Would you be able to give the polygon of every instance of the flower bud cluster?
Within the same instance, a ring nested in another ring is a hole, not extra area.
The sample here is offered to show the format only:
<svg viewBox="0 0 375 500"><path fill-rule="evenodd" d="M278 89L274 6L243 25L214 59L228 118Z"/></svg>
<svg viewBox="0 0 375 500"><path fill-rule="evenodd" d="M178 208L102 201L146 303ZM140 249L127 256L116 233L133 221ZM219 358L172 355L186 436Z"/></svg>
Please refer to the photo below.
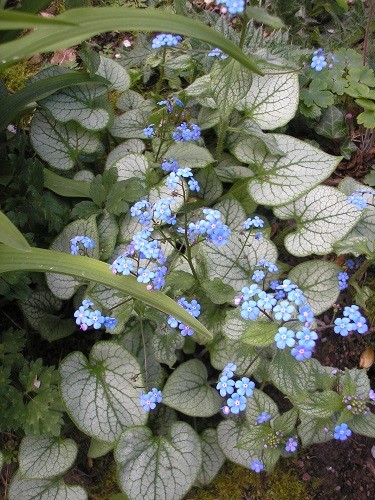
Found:
<svg viewBox="0 0 375 500"><path fill-rule="evenodd" d="M222 222L220 211L206 208L202 210L206 218L188 224L187 230L187 236L190 242L194 243L206 240L206 241L214 244L217 246L221 246L226 244L231 233L230 228ZM177 232L185 233L185 228L179 227Z"/></svg>
<svg viewBox="0 0 375 500"><path fill-rule="evenodd" d="M76 236L70 240L71 250L70 254L74 255L78 255L80 250L85 249L92 249L96 246L94 240L86 236Z"/></svg>
<svg viewBox="0 0 375 500"><path fill-rule="evenodd" d="M247 397L253 396L253 390L256 384L247 377L243 377L239 380L235 381L232 377L234 376L237 366L233 363L229 363L224 367L216 387L222 397L229 395L230 396L227 400L225 406L221 409L225 415L231 414L238 414L246 409L247 401Z"/></svg>

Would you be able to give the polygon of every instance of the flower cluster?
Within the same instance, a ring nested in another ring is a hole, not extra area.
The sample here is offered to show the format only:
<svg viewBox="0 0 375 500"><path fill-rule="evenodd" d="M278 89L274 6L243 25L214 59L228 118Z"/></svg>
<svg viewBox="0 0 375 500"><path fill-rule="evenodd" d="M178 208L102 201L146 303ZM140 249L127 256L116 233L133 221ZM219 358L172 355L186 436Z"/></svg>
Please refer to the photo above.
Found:
<svg viewBox="0 0 375 500"><path fill-rule="evenodd" d="M310 67L316 71L319 72L323 69L328 66L329 70L333 68L335 62L337 61L335 57L330 53L329 52L326 56L324 49L320 48L314 51Z"/></svg>
<svg viewBox="0 0 375 500"><path fill-rule="evenodd" d="M259 216L255 216L252 218L248 218L243 224L243 228L246 230L253 228L263 228L264 226L264 222Z"/></svg>
<svg viewBox="0 0 375 500"><path fill-rule="evenodd" d="M345 306L343 313L343 317L335 319L334 324L334 332L344 337L348 336L350 332L357 332L362 335L368 331L368 327L366 322L366 318L363 317L357 305Z"/></svg>
<svg viewBox="0 0 375 500"><path fill-rule="evenodd" d="M199 317L201 308L198 302L194 298L190 303L182 296L177 302L180 306L184 308L189 314L195 318ZM178 321L175 317L169 316L167 321L168 325L172 328L179 328L181 331L181 335L185 337L185 336L189 336L193 335L194 331L187 325Z"/></svg>
<svg viewBox="0 0 375 500"><path fill-rule="evenodd" d="M147 138L151 138L155 136L154 126L155 126L154 124L150 124L150 125L143 129L143 132L146 137Z"/></svg>
<svg viewBox="0 0 375 500"><path fill-rule="evenodd" d="M338 440L342 441L347 440L347 438L351 436L352 432L346 423L341 423L343 424L338 425L335 427L333 437Z"/></svg>
<svg viewBox="0 0 375 500"><path fill-rule="evenodd" d="M152 49L158 49L163 46L167 46L169 47L179 45L177 44L181 42L182 38L180 35L166 34L162 33L164 34L159 34L154 37L152 41Z"/></svg>
<svg viewBox="0 0 375 500"><path fill-rule="evenodd" d="M217 48L213 48L207 55L209 57L218 57L223 60L224 58L225 60L228 56L227 54L223 53L221 49Z"/></svg>
<svg viewBox="0 0 375 500"><path fill-rule="evenodd" d="M225 8L221 10L227 12L228 12L233 15L236 14L240 14L244 12L245 8L246 1L244 0L216 0L217 5L218 4L223 4Z"/></svg>
<svg viewBox="0 0 375 500"><path fill-rule="evenodd" d="M224 414L237 414L241 411L245 410L247 402L246 398L252 396L255 385L249 378L243 377L239 380L236 381L232 378L237 367L234 363L229 363L224 367L216 387L222 397L231 396L227 399L226 404L222 409Z"/></svg>
<svg viewBox="0 0 375 500"><path fill-rule="evenodd" d="M294 284L290 280L286 279L282 282L276 281L270 282L270 287L275 293L266 292L259 287L257 282L242 288L241 294L235 298L235 305L241 305L241 317L245 319L255 320L263 314L270 319L277 322L282 322L274 338L277 349L291 348L291 354L299 361L306 359L311 357L318 336L316 332L310 329L311 325L314 320L314 315L302 291ZM268 272L277 272L279 268L273 263L261 259L257 265L265 268L267 272L261 271L262 275L256 271L253 276L254 281L258 282L265 279ZM288 328L284 324L292 320L298 321L303 324L297 331Z"/></svg>
<svg viewBox="0 0 375 500"><path fill-rule="evenodd" d="M191 168L179 168L178 162L172 159L168 161L165 160L162 164L162 168L166 171L170 170L170 173L165 180L165 185L171 190L175 190L183 178L188 179L188 185L190 190L200 192L200 187L193 175Z"/></svg>
<svg viewBox="0 0 375 500"><path fill-rule="evenodd" d="M103 326L111 330L117 325L117 319L106 316L103 316L102 312L98 309L92 310L93 302L87 299L84 299L80 307L75 311L74 316L76 319L76 324L79 325L82 330L85 331L90 327L92 327L95 329L99 329Z"/></svg>
<svg viewBox="0 0 375 500"><path fill-rule="evenodd" d="M86 236L76 236L70 240L71 250L70 254L75 255L79 254L80 248L79 244L85 249L92 249L96 246L94 240Z"/></svg>
<svg viewBox="0 0 375 500"><path fill-rule="evenodd" d="M200 137L201 131L200 127L196 124L190 124L190 127L186 122L182 122L179 126L178 125L172 134L173 140L177 142L197 141Z"/></svg>
<svg viewBox="0 0 375 500"><path fill-rule="evenodd" d="M170 99L164 100L157 102L157 105L162 106L166 106L167 113L170 114L171 114L173 110L173 106L175 105L179 107L184 107L184 103L179 99L175 97L173 97Z"/></svg>
<svg viewBox="0 0 375 500"><path fill-rule="evenodd" d="M342 291L348 288L348 283L349 277L348 273L344 271L345 272L340 272L338 275L338 282L339 290Z"/></svg>
<svg viewBox="0 0 375 500"><path fill-rule="evenodd" d="M221 246L226 244L231 233L230 228L222 222L220 211L206 208L202 210L205 218L192 223L191 221L186 229L181 227L177 229L181 233L185 233L185 231L190 242L199 242L205 240L218 246Z"/></svg>
<svg viewBox="0 0 375 500"><path fill-rule="evenodd" d="M346 405L346 409L352 413L354 415L361 415L367 416L370 412L370 410L366 403L367 402L367 398L362 397L358 396L345 396L343 399L344 404Z"/></svg>
<svg viewBox="0 0 375 500"><path fill-rule="evenodd" d="M140 404L145 411L148 412L151 410L155 409L157 403L161 403L162 401L162 392L156 388L154 388L146 394L142 391L140 397Z"/></svg>
<svg viewBox="0 0 375 500"><path fill-rule="evenodd" d="M262 461L260 460L254 459L256 460L252 460L250 464L250 469L257 473L260 473L263 469L264 471L264 465Z"/></svg>

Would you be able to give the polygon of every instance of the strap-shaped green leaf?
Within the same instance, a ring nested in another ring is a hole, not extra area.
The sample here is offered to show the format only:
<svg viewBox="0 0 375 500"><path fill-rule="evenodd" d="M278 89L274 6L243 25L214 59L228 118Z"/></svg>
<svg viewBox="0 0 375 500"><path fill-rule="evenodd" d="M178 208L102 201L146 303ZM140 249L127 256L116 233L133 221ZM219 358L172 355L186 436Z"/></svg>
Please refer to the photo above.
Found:
<svg viewBox="0 0 375 500"><path fill-rule="evenodd" d="M11 62L15 56L23 59L36 53L53 51L73 46L99 33L110 31L142 31L175 33L198 39L222 50L227 54L237 60L250 70L259 74L263 74L255 62L254 58L246 55L232 42L216 31L190 18L152 9L146 9L127 8L126 12L122 7L102 7L104 8L75 9L67 11L54 18L66 22L74 22L76 26L59 27L55 29L41 28L17 40L2 45L2 62L0 69ZM6 28L6 20L0 23L0 30Z"/></svg>
<svg viewBox="0 0 375 500"><path fill-rule="evenodd" d="M135 373L141 373L140 363L124 348L115 342L99 342L94 345L88 361L81 352L73 352L64 359L60 365L61 385L61 395L66 406L69 414L76 425L88 435L105 442L114 442L125 427L132 425L143 425L147 419L147 414L139 404L140 391L139 387L143 385L143 380L139 377L136 384L132 379Z"/></svg>
<svg viewBox="0 0 375 500"><path fill-rule="evenodd" d="M62 177L49 170L45 168L43 172L44 176L44 186L57 194L61 196L68 197L73 197L90 198L90 183L88 182L77 180Z"/></svg>
<svg viewBox="0 0 375 500"><path fill-rule="evenodd" d="M200 323L174 301L161 292L155 291L151 292L147 290L145 286L137 282L135 278L130 276L114 276L110 270L108 264L82 256L75 256L55 251L33 248L28 253L13 249L5 245L0 245L0 273L11 271L17 271L52 272L75 277L79 279L96 282L118 290L140 300L146 304L174 317L193 328L200 336L203 343L212 339L212 334Z"/></svg>
<svg viewBox="0 0 375 500"><path fill-rule="evenodd" d="M187 423L177 422L171 426L169 436L154 436L149 428L142 426L135 426L125 430L119 439L114 456L119 467L118 472L119 483L121 488L131 500L176 500L182 498L194 482L200 470L202 462L201 446L197 434Z"/></svg>
<svg viewBox="0 0 375 500"><path fill-rule="evenodd" d="M79 486L67 486L62 479L55 478L45 479L30 479L23 477L19 470L12 478L9 490L9 500L48 500L53 499L76 500L85 500L88 498L85 490Z"/></svg>
<svg viewBox="0 0 375 500"><path fill-rule="evenodd" d="M194 359L186 362L179 366L170 376L163 390L163 403L187 415L198 417L209 417L218 412L222 404L222 400L217 391L209 386L207 382L207 371L203 363L198 360Z"/></svg>
<svg viewBox="0 0 375 500"><path fill-rule="evenodd" d="M347 201L347 196L342 193L338 190L329 186L318 186L291 204L276 208L274 212L276 216L282 219L296 219L297 223L297 230L293 233L286 236L285 241L285 245L288 251L293 255L300 256L304 256L312 254L324 255L333 251L333 244L343 238L355 225L361 217L361 212L352 204Z"/></svg>
<svg viewBox="0 0 375 500"><path fill-rule="evenodd" d="M8 218L4 213L0 211L0 242L12 248L25 252L29 252L31 248L23 235L16 227Z"/></svg>
<svg viewBox="0 0 375 500"><path fill-rule="evenodd" d="M51 28L50 29L68 26L75 26L74 21L65 21L60 19L37 16L28 13L20 12L13 10L0 10L0 30L5 30L24 29L38 27L42 27L45 29Z"/></svg>
<svg viewBox="0 0 375 500"><path fill-rule="evenodd" d="M99 83L104 84L109 83L100 76L90 77L87 73L70 72L62 74L56 75L29 83L26 87L5 98L0 101L0 131L8 124L29 104L42 99L64 88L89 83Z"/></svg>
<svg viewBox="0 0 375 500"><path fill-rule="evenodd" d="M257 172L257 176L249 181L249 193L257 203L269 206L276 206L283 205L301 196L319 184L331 174L342 158L329 155L305 142L290 136L278 134L273 134L278 146L286 155L279 157L270 155L264 143L250 138L245 139L235 145L232 152L239 160L249 164L252 169Z"/></svg>
<svg viewBox="0 0 375 500"><path fill-rule="evenodd" d="M63 440L59 438L32 437L27 436L22 439L19 451L19 463L20 471L24 477L31 479L44 479L62 475L68 471L75 461L78 450L76 443L71 439L67 439Z"/></svg>
<svg viewBox="0 0 375 500"><path fill-rule="evenodd" d="M338 286L338 275L343 269L332 261L314 260L301 263L293 268L290 272L288 278L300 287L307 299L315 315L318 315L332 307L336 301L340 292Z"/></svg>

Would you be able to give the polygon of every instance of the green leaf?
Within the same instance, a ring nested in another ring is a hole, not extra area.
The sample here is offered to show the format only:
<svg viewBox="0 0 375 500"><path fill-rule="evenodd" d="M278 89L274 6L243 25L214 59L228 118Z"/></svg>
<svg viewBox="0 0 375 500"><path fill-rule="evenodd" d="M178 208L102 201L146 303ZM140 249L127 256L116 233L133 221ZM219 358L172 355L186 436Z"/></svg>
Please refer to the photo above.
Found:
<svg viewBox="0 0 375 500"><path fill-rule="evenodd" d="M127 91L130 87L131 81L130 77L126 69L122 66L116 61L100 55L100 63L98 68L96 74L103 77L111 83L111 90L115 90L121 92Z"/></svg>
<svg viewBox="0 0 375 500"><path fill-rule="evenodd" d="M72 466L77 456L78 448L75 442L71 439L67 439L39 437L38 438L27 436L22 439L20 446L18 459L19 461L19 469L22 475L29 479L44 479L51 478L65 474Z"/></svg>
<svg viewBox="0 0 375 500"><path fill-rule="evenodd" d="M356 416L350 421L349 426L352 431L357 433L371 438L375 438L375 415L371 413L365 416L363 415Z"/></svg>
<svg viewBox="0 0 375 500"><path fill-rule="evenodd" d="M243 229L243 223L247 217L245 211L241 205L236 199L231 196L225 199L221 199L217 204L215 204L214 208L220 211L222 215L223 222L227 225L233 230L241 232Z"/></svg>
<svg viewBox="0 0 375 500"><path fill-rule="evenodd" d="M356 99L355 102L362 107L369 110L374 111L375 111L375 103L373 100L360 98L358 99Z"/></svg>
<svg viewBox="0 0 375 500"><path fill-rule="evenodd" d="M41 28L17 40L3 44L2 49L3 67L11 61L14 56L23 59L36 53L49 52L76 45L83 41L99 33L110 31L143 31L177 33L181 35L198 39L222 50L252 71L262 75L262 72L255 63L255 58L247 56L232 42L216 31L188 17L175 15L152 9L145 9L127 8L126 17L122 7L111 7L69 10L53 19L65 22L74 22L74 26L59 27L54 29L50 27ZM0 24L0 29L6 29L7 21L5 20ZM8 29L13 29L17 18L12 17L13 25Z"/></svg>
<svg viewBox="0 0 375 500"><path fill-rule="evenodd" d="M147 172L149 166L148 161L145 155L137 153L128 153L120 158L115 162L111 164L109 168L116 168L118 175L118 181L125 180L132 178L138 178L145 181Z"/></svg>
<svg viewBox="0 0 375 500"><path fill-rule="evenodd" d="M140 284L133 277L122 276L119 280L110 270L108 264L80 256L74 256L55 251L33 248L27 253L12 249L4 245L0 245L0 273L18 270L18 271L51 272L57 273L99 283L129 295L140 300L146 304L174 317L193 328L200 337L204 343L212 339L212 334L200 323L174 301L164 294L157 291L149 292L144 285Z"/></svg>
<svg viewBox="0 0 375 500"><path fill-rule="evenodd" d="M221 370L230 362L234 362L237 366L238 373L249 376L257 369L260 359L254 348L246 345L239 341L233 342L233 340L225 337L217 341L217 340L211 345L209 345L209 349L211 358L211 363L216 369Z"/></svg>
<svg viewBox="0 0 375 500"><path fill-rule="evenodd" d="M228 58L226 61L216 61L213 66L210 74L211 80L211 94L214 99L224 118L227 119L237 103L243 98L251 87L252 77L251 73L237 61Z"/></svg>
<svg viewBox="0 0 375 500"><path fill-rule="evenodd" d="M238 447L238 443L242 440L248 431L247 427L240 425L237 421L231 420L225 420L220 423L217 429L219 444L227 459L248 469L250 462L254 459L259 458L256 453Z"/></svg>
<svg viewBox="0 0 375 500"><path fill-rule="evenodd" d="M72 318L61 319L61 317L50 314L45 314L39 322L38 326L41 337L51 342L65 338L76 332L77 328L75 323Z"/></svg>
<svg viewBox="0 0 375 500"><path fill-rule="evenodd" d="M38 27L42 27L45 29L51 28L51 29L68 26L73 27L77 25L72 21L66 21L54 18L39 17L31 14L8 9L10 10L3 10L0 15L1 16L0 23L0 30L5 30L24 29Z"/></svg>
<svg viewBox="0 0 375 500"><path fill-rule="evenodd" d="M70 240L77 235L87 236L94 240L96 246L92 249L86 249L87 255L94 258L97 258L99 254L98 243L99 238L97 228L95 215L87 219L81 219L73 222L65 227L63 231L58 235L51 245L51 249L60 252L70 253ZM77 280L69 276L63 276L53 273L46 273L46 281L49 288L56 297L63 299L68 299L72 297L80 284Z"/></svg>
<svg viewBox="0 0 375 500"><path fill-rule="evenodd" d="M39 331L39 323L46 313L57 313L62 307L64 303L47 289L42 290L35 290L30 298L19 302L19 305L22 311L25 315L29 323L34 329Z"/></svg>
<svg viewBox="0 0 375 500"><path fill-rule="evenodd" d="M273 418L270 422L272 429L286 435L290 434L295 431L296 421L297 423L298 412L296 408L292 408L292 409L284 413Z"/></svg>
<svg viewBox="0 0 375 500"><path fill-rule="evenodd" d="M93 153L99 148L100 143L96 136L82 128L81 126L73 122L62 124L58 122L48 113L44 111L39 111L35 113L30 125L30 138L33 146L38 155L56 169L63 170L69 170L73 168L79 155L83 153Z"/></svg>
<svg viewBox="0 0 375 500"><path fill-rule="evenodd" d="M106 442L100 441L94 438L91 438L89 450L88 449L87 456L89 458L98 458L103 456L113 450L115 444Z"/></svg>
<svg viewBox="0 0 375 500"><path fill-rule="evenodd" d="M132 379L135 373L141 372L138 362L126 349L114 342L97 342L92 349L89 360L80 352L73 352L64 359L60 365L61 385L61 394L70 416L77 427L90 436L105 442L115 442L124 426L144 424L148 416L139 404L140 386L144 384L140 379L136 385Z"/></svg>
<svg viewBox="0 0 375 500"><path fill-rule="evenodd" d="M51 478L47 479L30 479L23 477L19 471L13 476L9 489L9 500L21 500L48 499L59 499L86 500L88 497L86 492L81 486L67 486L62 479Z"/></svg>
<svg viewBox="0 0 375 500"><path fill-rule="evenodd" d="M206 242L201 244L201 250L205 260L205 264L209 279L219 278L222 282L231 286L236 290L240 290L251 277L252 273L257 262L262 258L275 262L277 258L277 251L275 245L270 241L265 238L257 240L250 234L232 233L226 245L218 247L211 243Z"/></svg>
<svg viewBox="0 0 375 500"><path fill-rule="evenodd" d="M167 275L166 280L166 285L171 288L174 293L178 291L186 291L190 289L195 283L193 275L185 271L175 270L177 271L172 271Z"/></svg>
<svg viewBox="0 0 375 500"><path fill-rule="evenodd" d="M65 178L58 175L48 169L44 168L43 172L44 176L44 186L57 194L61 196L67 197L71 197L90 198L90 184L87 182Z"/></svg>
<svg viewBox="0 0 375 500"><path fill-rule="evenodd" d="M27 252L30 250L30 246L24 236L8 218L4 213L0 211L0 242L8 246L8 247L16 249L20 251Z"/></svg>
<svg viewBox="0 0 375 500"><path fill-rule="evenodd" d="M244 449L256 455L261 455L264 449L264 443L267 438L271 433L269 426L255 425L247 427L246 432L243 433L243 437L239 440L238 445L239 449Z"/></svg>
<svg viewBox="0 0 375 500"><path fill-rule="evenodd" d="M249 135L258 139L262 141L268 151L272 155L278 155L283 156L284 152L278 147L277 142L273 134L268 134L263 132L261 128L257 122L251 119L246 119L236 127L233 131L242 134Z"/></svg>
<svg viewBox="0 0 375 500"><path fill-rule="evenodd" d="M258 416L260 416L262 412L266 412L270 414L272 418L276 417L279 413L277 405L269 396L262 391L254 388L253 396L249 402L246 407L245 414L246 420L250 426L258 425L257 420Z"/></svg>
<svg viewBox="0 0 375 500"><path fill-rule="evenodd" d="M214 281L205 281L202 283L202 287L211 301L215 304L223 304L227 302L231 302L233 299L236 292L230 285L224 284L219 278L214 278Z"/></svg>
<svg viewBox="0 0 375 500"><path fill-rule="evenodd" d="M331 440L333 435L329 431L332 427L333 423L330 418L317 418L313 416L301 413L299 417L300 419L300 423L298 427L298 434L301 439L303 447L306 447L312 444L323 443Z"/></svg>
<svg viewBox="0 0 375 500"><path fill-rule="evenodd" d="M256 202L268 206L276 206L285 204L298 198L319 184L333 172L341 158L329 155L309 144L293 137L279 134L274 134L278 147L286 154L278 158L269 154L265 146L258 141L254 141L248 138L237 143L233 149L233 153L239 160L249 164L250 168L256 168L257 176L249 181L249 193Z"/></svg>
<svg viewBox="0 0 375 500"><path fill-rule="evenodd" d="M118 116L115 116L113 124L109 130L112 135L118 138L135 139L143 139L145 136L143 130L147 126L148 116L148 112L141 109L132 109Z"/></svg>
<svg viewBox="0 0 375 500"><path fill-rule="evenodd" d="M364 112L360 113L357 117L357 123L359 124L363 124L365 128L375 128L375 111L371 110L365 110Z"/></svg>
<svg viewBox="0 0 375 500"><path fill-rule="evenodd" d="M312 373L311 364L306 361L302 362L298 362L287 350L277 350L275 355L270 364L269 371L272 381L276 387L289 397L294 396L305 390L315 390L315 382L314 377L311 376Z"/></svg>
<svg viewBox="0 0 375 500"><path fill-rule="evenodd" d="M105 211L99 218L97 222L98 227L99 239L99 243L100 259L105 260L109 259L113 253L116 244L119 231L118 223L116 217L112 214Z"/></svg>
<svg viewBox="0 0 375 500"><path fill-rule="evenodd" d="M287 235L284 241L285 247L292 255L305 256L312 254L324 255L333 251L333 244L346 236L359 220L361 216L361 211L347 201L347 197L337 189L327 186L318 186L289 205L274 209L275 215L282 219L297 219L297 231Z"/></svg>
<svg viewBox="0 0 375 500"><path fill-rule="evenodd" d="M202 168L214 162L214 159L209 151L205 148L189 142L178 142L171 145L166 152L164 156L166 157L175 159L179 164L180 168L184 168L188 167L192 168Z"/></svg>
<svg viewBox="0 0 375 500"><path fill-rule="evenodd" d="M312 260L297 265L290 271L288 277L293 283L297 284L304 294L315 315L318 315L331 308L336 301L339 295L338 282L338 275L343 269L333 262L322 260Z"/></svg>
<svg viewBox="0 0 375 500"><path fill-rule="evenodd" d="M116 147L110 151L108 155L106 160L106 164L105 168L110 169L112 165L129 153L137 153L142 154L145 149L145 144L139 139L129 139L122 142Z"/></svg>
<svg viewBox="0 0 375 500"><path fill-rule="evenodd" d="M300 92L300 97L301 99L307 107L313 106L314 103L320 108L326 108L334 104L334 99L333 95L331 91L327 90L327 83L323 81L318 79L313 79L308 88L302 88Z"/></svg>
<svg viewBox="0 0 375 500"><path fill-rule="evenodd" d="M219 445L218 440L217 430L209 428L210 429L205 429L199 437L201 442L202 456L202 467L197 480L198 484L203 485L207 485L215 478L225 461L225 457Z"/></svg>
<svg viewBox="0 0 375 500"><path fill-rule="evenodd" d="M274 339L279 327L278 323L266 321L248 321L246 330L242 336L243 343L248 344L252 346L259 347L268 347L274 343Z"/></svg>
<svg viewBox="0 0 375 500"><path fill-rule="evenodd" d="M296 73L291 73L277 74L273 75L271 70L270 74L262 77L254 75L252 84L250 89L246 96L236 107L257 123L262 130L273 130L287 124L295 115L297 110L299 99L299 88L298 77Z"/></svg>
<svg viewBox="0 0 375 500"><path fill-rule="evenodd" d="M217 391L209 386L207 382L207 371L204 365L201 361L194 359L186 362L179 366L169 377L163 389L163 403L187 415L198 417L208 417L213 415L219 411L222 404L221 398Z"/></svg>
<svg viewBox="0 0 375 500"><path fill-rule="evenodd" d="M111 115L108 108L100 97L107 93L107 87L102 84L83 84L79 86L69 87L53 94L46 98L42 99L39 103L43 108L48 110L54 119L61 123L66 123L74 121L84 128L93 131L98 131L103 129L108 125ZM43 78L40 82L45 82Z"/></svg>
<svg viewBox="0 0 375 500"><path fill-rule="evenodd" d="M99 77L91 78L87 73L81 73L69 72L69 73L52 76L28 83L26 87L7 97L0 102L0 130L13 121L17 116L21 112L30 104L43 99L60 90L75 85L80 85L89 83L105 83L103 79Z"/></svg>
<svg viewBox="0 0 375 500"><path fill-rule="evenodd" d="M246 9L246 14L250 17L254 19L257 23L264 24L271 27L271 28L276 29L285 28L285 24L283 22L280 18L276 16L270 15L267 9L255 6L248 6Z"/></svg>
<svg viewBox="0 0 375 500"><path fill-rule="evenodd" d="M223 187L221 182L213 166L207 166L193 175L197 181L199 185L200 189L198 196L203 199L209 204L215 201L222 195L223 191Z"/></svg>
<svg viewBox="0 0 375 500"><path fill-rule="evenodd" d="M114 456L118 466L118 478L121 489L132 500L137 500L141 498L145 500L173 500L183 497L193 484L200 470L202 462L201 446L197 434L187 423L177 422L171 426L170 436L153 436L149 428L142 426L135 426L125 430L120 437L115 450Z"/></svg>
<svg viewBox="0 0 375 500"><path fill-rule="evenodd" d="M370 383L366 370L362 369L353 368L351 369L346 369L345 374L342 380L343 388L342 392L342 396L357 396L361 398L366 399L371 388Z"/></svg>
<svg viewBox="0 0 375 500"><path fill-rule="evenodd" d="M302 413L319 418L328 418L333 415L337 411L342 410L344 406L341 396L333 391L326 390L322 392L309 393L306 391L302 391L297 395L292 395L292 402L298 409Z"/></svg>
<svg viewBox="0 0 375 500"><path fill-rule="evenodd" d="M321 118L319 122L315 127L315 132L322 136L326 137L330 139L339 139L348 137L348 129L346 125L344 120L344 116L343 112L339 110L336 106L329 106L323 113Z"/></svg>

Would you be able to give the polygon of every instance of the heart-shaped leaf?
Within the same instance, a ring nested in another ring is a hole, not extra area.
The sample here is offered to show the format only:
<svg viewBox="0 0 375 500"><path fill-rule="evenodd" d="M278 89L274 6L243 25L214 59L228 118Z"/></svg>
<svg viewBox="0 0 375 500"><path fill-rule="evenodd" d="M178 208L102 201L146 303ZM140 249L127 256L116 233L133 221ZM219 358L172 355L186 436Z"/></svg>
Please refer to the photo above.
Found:
<svg viewBox="0 0 375 500"><path fill-rule="evenodd" d="M300 419L300 423L297 428L298 430L298 434L301 439L303 447L306 447L312 444L321 443L329 441L332 439L332 435L329 431L332 427L332 420L329 418L316 418L316 416L309 415L301 413L299 417Z"/></svg>
<svg viewBox="0 0 375 500"><path fill-rule="evenodd" d="M214 162L214 159L209 151L205 148L196 144L189 142L178 142L174 143L169 147L164 156L168 158L172 158L176 160L181 168L187 168L185 167L196 168L202 168Z"/></svg>
<svg viewBox="0 0 375 500"><path fill-rule="evenodd" d="M341 158L329 155L309 144L293 137L279 134L273 134L278 146L285 154L280 157L270 155L264 144L258 140L250 138L243 139L233 147L233 154L240 160L248 164L257 173L256 177L249 182L249 193L257 203L269 206L277 206L286 204L301 196L319 184L333 172Z"/></svg>
<svg viewBox="0 0 375 500"><path fill-rule="evenodd" d="M57 122L47 111L37 111L34 115L30 127L30 139L33 147L40 157L53 167L60 170L69 170L73 168L80 154L84 153L87 154L94 153L100 148L100 143L96 136L82 127L78 123L70 122L65 124Z"/></svg>
<svg viewBox="0 0 375 500"><path fill-rule="evenodd" d="M67 472L73 464L76 458L78 450L76 443L71 439L67 439L63 440L59 438L31 437L26 435L22 441L19 450L19 463L20 471L24 477L31 479L42 479L51 478L55 476L59 476Z"/></svg>
<svg viewBox="0 0 375 500"><path fill-rule="evenodd" d="M124 180L132 178L139 178L144 181L148 168L148 163L147 159L144 155L136 153L128 153L110 165L110 169L113 167L117 169L118 176L118 180Z"/></svg>
<svg viewBox="0 0 375 500"><path fill-rule="evenodd" d="M153 436L149 428L142 426L135 426L125 430L120 437L114 454L118 467L118 478L121 489L127 494L130 500L137 500L141 498L145 500L175 500L183 497L193 484L200 470L202 462L201 446L197 434L187 423L177 422L171 426L169 436Z"/></svg>
<svg viewBox="0 0 375 500"><path fill-rule="evenodd" d="M209 428L204 430L200 436L202 452L202 467L196 482L202 485L208 485L218 473L225 461L225 457L219 445L218 440L217 430Z"/></svg>
<svg viewBox="0 0 375 500"><path fill-rule="evenodd" d="M257 369L260 362L260 358L254 348L254 347L244 344L239 340L234 341L225 337L219 341L217 341L209 347L211 358L211 363L216 369L221 370L230 362L237 364L237 372L248 376L254 372Z"/></svg>
<svg viewBox="0 0 375 500"><path fill-rule="evenodd" d="M105 167L106 169L110 169L113 165L115 163L119 160L126 155L130 153L137 153L142 154L145 149L145 145L142 140L138 139L128 139L121 143L116 147L110 151L107 157Z"/></svg>
<svg viewBox="0 0 375 500"><path fill-rule="evenodd" d="M255 388L250 403L246 407L245 414L247 422L252 426L257 425L257 419L263 412L267 412L273 418L280 414L279 413L277 405L271 398L262 391Z"/></svg>
<svg viewBox="0 0 375 500"><path fill-rule="evenodd" d="M111 89L113 89L122 92L128 90L131 83L131 80L129 75L125 68L116 61L112 59L102 56L100 56L100 63L96 73L111 82Z"/></svg>
<svg viewBox="0 0 375 500"><path fill-rule="evenodd" d="M88 361L81 352L73 352L64 359L60 365L61 383L61 394L69 414L77 427L87 434L99 440L107 442L114 442L125 426L140 425L145 423L147 415L139 404L140 391L139 387L144 385L142 379L138 379L136 384L132 381L133 374L142 372L139 363L125 348L114 342L99 342L94 345Z"/></svg>
<svg viewBox="0 0 375 500"><path fill-rule="evenodd" d="M301 263L293 268L287 277L294 283L298 285L304 294L315 315L318 315L332 307L336 301L340 292L338 286L338 275L343 269L332 261L314 260Z"/></svg>
<svg viewBox="0 0 375 500"><path fill-rule="evenodd" d="M43 479L31 479L23 477L19 471L13 476L9 489L9 500L36 500L34 499L43 500L57 499L76 500L86 500L88 497L86 492L81 486L67 486L62 480L57 478Z"/></svg>
<svg viewBox="0 0 375 500"><path fill-rule="evenodd" d="M91 216L90 218L77 220L65 227L63 231L59 234L53 242L50 248L60 252L70 253L70 240L77 235L83 236L87 236L94 240L96 246L92 249L86 249L88 256L98 258L99 252L98 246L99 242L99 239L96 222L96 216ZM72 297L80 284L77 280L72 277L68 276L51 273L46 273L46 277L47 285L55 296L61 299L68 299Z"/></svg>
<svg viewBox="0 0 375 500"><path fill-rule="evenodd" d="M249 468L251 461L259 457L255 453L238 447L238 443L243 439L248 431L246 427L233 420L227 420L220 423L217 429L219 444L227 459L244 467Z"/></svg>
<svg viewBox="0 0 375 500"><path fill-rule="evenodd" d="M179 366L169 377L163 391L163 403L187 415L198 417L208 417L213 415L218 412L222 404L222 400L217 391L208 385L207 380L207 371L203 363L198 360L194 359L186 362Z"/></svg>
<svg viewBox="0 0 375 500"><path fill-rule="evenodd" d="M262 77L257 75L253 75L252 85L245 98L236 106L238 110L243 110L249 116L264 130L273 130L287 124L294 116L297 110L299 99L299 83L297 73L285 73L272 75L272 73Z"/></svg>
<svg viewBox="0 0 375 500"><path fill-rule="evenodd" d="M333 244L341 239L351 230L361 217L361 211L354 207L354 205L348 202L346 196L338 190L332 187L326 186L318 186L291 204L274 209L274 214L282 219L289 219L294 218L297 222L297 229L294 233L287 235L284 242L287 249L292 255L300 256L304 256L312 254L324 255L333 251Z"/></svg>

